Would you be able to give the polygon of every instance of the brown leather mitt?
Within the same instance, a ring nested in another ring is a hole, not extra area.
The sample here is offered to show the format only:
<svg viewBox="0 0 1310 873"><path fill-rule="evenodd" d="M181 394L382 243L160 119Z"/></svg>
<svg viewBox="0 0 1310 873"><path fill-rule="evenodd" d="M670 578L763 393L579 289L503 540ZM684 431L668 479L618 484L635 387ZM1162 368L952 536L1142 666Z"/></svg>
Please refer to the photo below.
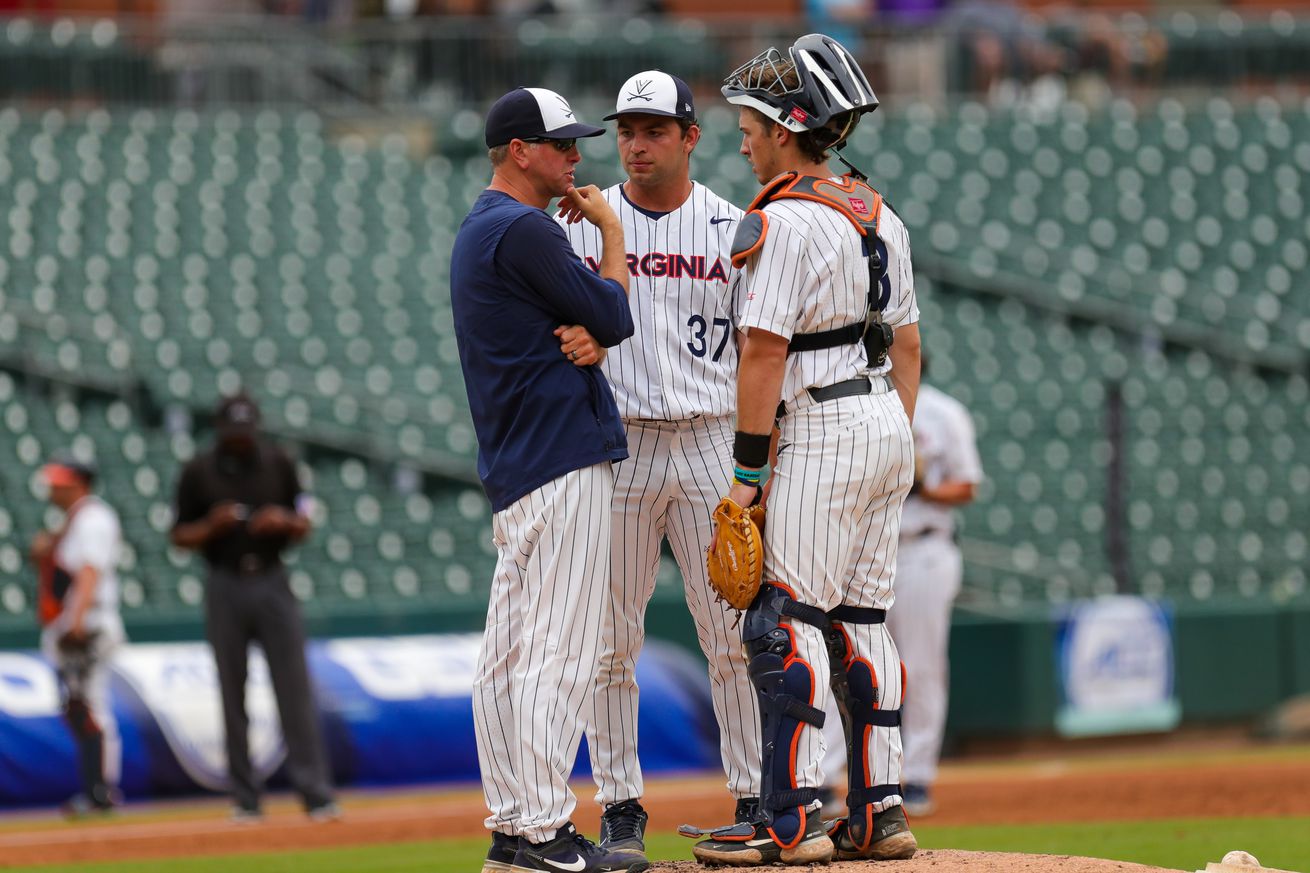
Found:
<svg viewBox="0 0 1310 873"><path fill-rule="evenodd" d="M710 584L720 598L737 610L744 610L751 604L761 585L764 558L762 532L765 516L764 507L757 505L745 509L729 498L723 497L715 509L712 516L717 532L716 545L707 552L707 565Z"/></svg>

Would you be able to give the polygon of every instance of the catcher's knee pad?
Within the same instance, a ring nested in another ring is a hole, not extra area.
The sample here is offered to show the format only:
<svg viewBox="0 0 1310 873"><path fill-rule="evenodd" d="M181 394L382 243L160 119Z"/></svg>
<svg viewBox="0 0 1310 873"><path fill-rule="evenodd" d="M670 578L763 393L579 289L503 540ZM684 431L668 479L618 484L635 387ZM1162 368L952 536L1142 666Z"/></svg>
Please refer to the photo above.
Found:
<svg viewBox="0 0 1310 873"><path fill-rule="evenodd" d="M804 835L805 807L818 798L818 788L797 788L795 746L805 724L822 727L826 715L812 705L816 681L812 666L798 655L791 629L785 619L799 620L826 630L827 620L822 610L795 601L790 591L776 583L765 583L745 616L743 638L748 657L749 675L758 697L761 715L762 762L761 812L776 841L786 849L798 843Z"/></svg>
<svg viewBox="0 0 1310 873"><path fill-rule="evenodd" d="M64 717L75 737L81 739L100 738L102 731L89 705L83 698L74 696L69 698L65 705L64 712Z"/></svg>
<svg viewBox="0 0 1310 873"><path fill-rule="evenodd" d="M849 791L847 798L849 813L848 825L851 838L858 849L866 849L873 838L874 805L900 793L900 786L895 784L873 784L874 775L867 765L876 728L900 728L900 709L882 709L877 672L869 661L858 656L845 624L882 624L885 620L885 610L843 605L828 612L830 623L826 636L830 658L830 678L847 738Z"/></svg>

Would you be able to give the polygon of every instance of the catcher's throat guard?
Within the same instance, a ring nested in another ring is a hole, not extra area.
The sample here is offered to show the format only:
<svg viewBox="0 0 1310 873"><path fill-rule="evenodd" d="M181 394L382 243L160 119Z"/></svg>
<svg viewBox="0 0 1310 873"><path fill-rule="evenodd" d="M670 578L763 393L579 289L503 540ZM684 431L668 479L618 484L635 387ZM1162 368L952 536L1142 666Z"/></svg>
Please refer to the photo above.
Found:
<svg viewBox="0 0 1310 873"><path fill-rule="evenodd" d="M881 195L859 178L847 176L840 181L791 172L782 174L766 184L756 197L739 223L731 249L731 262L739 270L763 245L768 233L768 215L762 210L768 202L783 199L797 199L820 203L836 210L854 225L860 235L869 271L869 291L865 320L839 328L807 334L795 334L789 345L789 353L818 350L862 342L866 349L869 367L879 367L884 363L895 336L891 328L881 320L880 280L884 267L876 243L883 201Z"/></svg>

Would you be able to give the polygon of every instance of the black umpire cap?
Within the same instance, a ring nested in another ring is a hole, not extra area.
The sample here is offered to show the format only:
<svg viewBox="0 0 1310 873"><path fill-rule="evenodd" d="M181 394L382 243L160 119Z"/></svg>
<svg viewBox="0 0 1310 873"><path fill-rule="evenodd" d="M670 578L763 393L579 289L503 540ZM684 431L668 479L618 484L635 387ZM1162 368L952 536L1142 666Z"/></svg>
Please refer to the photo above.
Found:
<svg viewBox="0 0 1310 873"><path fill-rule="evenodd" d="M250 433L256 430L260 421L259 406L246 394L243 392L223 398L215 411L215 426L221 433Z"/></svg>

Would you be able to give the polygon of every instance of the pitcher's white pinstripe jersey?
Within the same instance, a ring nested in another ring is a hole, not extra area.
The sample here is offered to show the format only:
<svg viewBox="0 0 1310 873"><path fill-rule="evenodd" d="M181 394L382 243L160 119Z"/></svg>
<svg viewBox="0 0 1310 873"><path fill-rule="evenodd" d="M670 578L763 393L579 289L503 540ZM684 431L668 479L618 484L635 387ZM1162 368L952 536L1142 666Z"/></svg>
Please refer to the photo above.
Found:
<svg viewBox="0 0 1310 873"><path fill-rule="evenodd" d="M631 203L617 184L602 192L624 224L631 281L629 300L636 329L633 338L610 350L602 367L613 388L622 419L683 420L697 415L730 416L735 410L737 351L734 335L738 320L734 298L741 275L730 267L730 246L742 211L697 182L681 207L664 215L648 213ZM598 228L586 221L563 226L578 255L594 269L600 260L602 245Z"/></svg>
<svg viewBox="0 0 1310 873"><path fill-rule="evenodd" d="M742 327L756 327L789 339L796 333L810 333L842 327L863 320L866 311L869 273L858 230L836 210L823 204L795 199L778 199L764 206L769 228L762 249L745 264L743 282ZM883 320L894 328L919 321L919 311L914 291L909 236L902 219L884 202L881 209L877 245L882 263L880 298L883 302ZM852 379L864 372L883 375L891 369L890 359L879 369L869 370L864 345L858 343L790 355L781 400L789 404L811 387L821 387Z"/></svg>

